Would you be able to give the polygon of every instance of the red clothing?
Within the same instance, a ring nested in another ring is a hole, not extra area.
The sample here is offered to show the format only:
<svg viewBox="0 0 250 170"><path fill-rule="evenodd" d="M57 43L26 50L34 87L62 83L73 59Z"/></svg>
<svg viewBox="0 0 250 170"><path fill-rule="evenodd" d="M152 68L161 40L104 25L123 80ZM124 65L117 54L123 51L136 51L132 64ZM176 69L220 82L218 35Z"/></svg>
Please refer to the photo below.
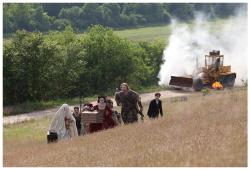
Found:
<svg viewBox="0 0 250 170"><path fill-rule="evenodd" d="M89 133L97 132L98 131L103 130L103 123L90 123L89 126ZM100 110L98 109L98 105L96 105L93 107L95 111L96 109L99 113Z"/></svg>
<svg viewBox="0 0 250 170"><path fill-rule="evenodd" d="M103 123L90 123L89 126L89 133L91 133L99 131L103 129L102 124Z"/></svg>
<svg viewBox="0 0 250 170"><path fill-rule="evenodd" d="M105 107L105 110L100 110L98 109L98 105L97 105L93 107L96 109L94 110L100 111L104 113L104 119L103 123L90 123L89 128L89 132L91 133L99 131L104 129L113 128L115 125L115 123L113 119L112 118L112 110L107 107Z"/></svg>
<svg viewBox="0 0 250 170"><path fill-rule="evenodd" d="M104 116L103 129L113 128L115 125L115 123L112 117L112 110L106 107Z"/></svg>

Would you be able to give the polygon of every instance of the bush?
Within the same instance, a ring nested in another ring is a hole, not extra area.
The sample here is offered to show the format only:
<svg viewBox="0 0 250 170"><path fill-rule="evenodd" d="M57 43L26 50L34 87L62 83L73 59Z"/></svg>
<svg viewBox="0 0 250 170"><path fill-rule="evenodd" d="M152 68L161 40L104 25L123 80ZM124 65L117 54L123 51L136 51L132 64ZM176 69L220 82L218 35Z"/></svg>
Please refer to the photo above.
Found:
<svg viewBox="0 0 250 170"><path fill-rule="evenodd" d="M39 32L32 33L24 31L17 31L10 43L4 44L3 65L3 84L4 92L3 97L5 105L17 104L26 102L45 101L60 98L70 98L80 96L89 96L102 93L102 94L109 93L117 87L122 82L127 82L135 88L145 87L153 85L157 85L158 80L157 76L162 62L162 55L164 47L164 43L160 42L154 42L150 43L146 42L133 43L114 34L113 30L99 25L89 27L87 33L81 36L76 35L71 27L66 27L63 32L51 32L45 35Z"/></svg>

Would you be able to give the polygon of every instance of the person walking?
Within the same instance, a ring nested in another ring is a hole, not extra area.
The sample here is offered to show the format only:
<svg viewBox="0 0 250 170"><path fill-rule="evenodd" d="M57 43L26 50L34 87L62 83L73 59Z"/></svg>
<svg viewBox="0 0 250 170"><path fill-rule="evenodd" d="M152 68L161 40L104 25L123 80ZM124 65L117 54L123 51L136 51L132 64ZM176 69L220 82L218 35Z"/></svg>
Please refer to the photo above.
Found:
<svg viewBox="0 0 250 170"><path fill-rule="evenodd" d="M151 100L149 106L147 114L149 118L158 118L159 116L160 113L161 117L163 116L162 103L162 101L160 99L161 94L159 93L155 93L155 99Z"/></svg>
<svg viewBox="0 0 250 170"><path fill-rule="evenodd" d="M121 106L121 111L122 119L125 125L126 124L131 123L138 122L138 114L142 114L143 108L141 101L141 99L138 93L130 89L127 83L122 83L120 87L121 87L121 91L116 93L115 100L116 101L118 106L122 105ZM138 107L139 105L139 109Z"/></svg>

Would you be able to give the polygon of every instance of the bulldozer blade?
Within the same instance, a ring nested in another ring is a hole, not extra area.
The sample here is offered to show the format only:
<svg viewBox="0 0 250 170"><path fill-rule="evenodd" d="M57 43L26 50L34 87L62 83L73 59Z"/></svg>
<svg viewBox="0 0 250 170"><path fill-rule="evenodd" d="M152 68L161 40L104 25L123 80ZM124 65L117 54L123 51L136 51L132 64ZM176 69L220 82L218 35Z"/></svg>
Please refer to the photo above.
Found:
<svg viewBox="0 0 250 170"><path fill-rule="evenodd" d="M192 87L193 85L193 78L185 77L181 77L171 76L171 78L169 84L170 85L185 87Z"/></svg>

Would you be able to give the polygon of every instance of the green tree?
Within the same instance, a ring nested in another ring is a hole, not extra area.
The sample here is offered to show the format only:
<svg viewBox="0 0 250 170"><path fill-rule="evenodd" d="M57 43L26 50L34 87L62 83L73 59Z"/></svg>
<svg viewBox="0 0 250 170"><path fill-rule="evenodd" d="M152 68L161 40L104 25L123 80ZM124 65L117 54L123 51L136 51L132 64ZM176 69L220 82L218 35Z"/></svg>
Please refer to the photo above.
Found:
<svg viewBox="0 0 250 170"><path fill-rule="evenodd" d="M238 8L240 7L236 5L233 3L220 4L222 3L218 4L214 4L215 15L222 18L225 18L229 16L234 15L237 8Z"/></svg>
<svg viewBox="0 0 250 170"><path fill-rule="evenodd" d="M83 28L86 28L91 25L98 24L98 18L100 17L99 13L96 12L98 7L100 6L98 4L90 3L86 3L88 4L84 4L84 6L82 8L83 12L81 14L81 18L83 19L83 23L85 27Z"/></svg>
<svg viewBox="0 0 250 170"><path fill-rule="evenodd" d="M42 6L38 6L35 10L34 17L33 15L33 20L30 22L34 22L34 27L41 31L48 31L51 27L53 20L52 18L47 15L47 13L45 13Z"/></svg>
<svg viewBox="0 0 250 170"><path fill-rule="evenodd" d="M61 72L61 76L59 77L60 87L58 90L58 96L63 97L72 97L79 96L80 90L82 86L84 86L85 85L80 83L80 77L85 74L86 70L85 65L86 65L85 56L85 52L83 44L83 38L75 34L72 27L68 26L63 32L52 32L46 36L46 40L51 40L55 42L60 46L61 54L61 58L62 58L64 62L63 61Z"/></svg>
<svg viewBox="0 0 250 170"><path fill-rule="evenodd" d="M66 19L71 22L71 25L78 30L82 28L83 27L85 26L82 23L83 18L81 18L81 15L83 12L82 8L75 6L71 7L73 8L65 8L61 9L60 14L59 12L59 17L65 19Z"/></svg>
<svg viewBox="0 0 250 170"><path fill-rule="evenodd" d="M172 3L167 6L169 8L167 9L170 14L178 19L182 21L186 21L192 19L193 19L194 15L194 8L192 4L186 3L180 3L182 4L176 3Z"/></svg>
<svg viewBox="0 0 250 170"><path fill-rule="evenodd" d="M49 99L54 97L56 93L57 81L59 76L58 72L62 69L61 66L62 61L60 57L60 50L56 44L52 42L45 41L41 33L30 33L23 31L18 31L13 38L13 42L4 47L4 89L7 91L4 93L4 97L7 103L21 103L26 101L43 100Z"/></svg>
<svg viewBox="0 0 250 170"><path fill-rule="evenodd" d="M136 66L136 70L131 74L129 80L133 87L139 88L152 85L157 85L158 81L159 81L158 76L159 70L160 72L160 67L163 62L162 55L163 57L163 51L165 46L164 42L159 41L155 41L150 43L145 41L142 41L137 44L134 44L133 51L134 52L133 56L133 62Z"/></svg>
<svg viewBox="0 0 250 170"><path fill-rule="evenodd" d="M88 95L99 94L113 91L121 82L127 82L134 87L138 87L153 85L158 82L157 76L162 62L162 54L164 47L163 42L151 42L153 43L144 42L134 43L116 36L111 28L106 28L100 25L96 25L89 28L86 34L80 36L74 33L72 27L67 26L63 32L54 31L44 35L40 32L36 32L32 33L24 31L17 31L12 41L4 45L3 66L4 72L3 76L4 96L4 105L9 104L22 103L28 101L46 100L58 98L75 97L81 95Z"/></svg>
<svg viewBox="0 0 250 170"><path fill-rule="evenodd" d="M165 43L161 41L156 41L149 43L150 42L141 41L143 42L139 42L139 46L144 50L144 54L145 54L142 60L146 65L146 66L150 67L151 72L150 73L147 78L147 82L146 82L143 84L148 83L147 85L157 85L157 84L159 80L158 75L160 70L160 66L162 65L164 61L162 57L163 57L163 52L165 47Z"/></svg>
<svg viewBox="0 0 250 170"><path fill-rule="evenodd" d="M11 33L22 29L30 31L34 31L34 30L46 32L53 29L58 30L63 30L66 26L71 25L75 31L83 31L92 25L98 24L115 28L122 28L142 26L157 24L166 24L170 23L171 18L176 18L182 21L188 21L194 19L194 12L197 11L203 12L212 18L218 17L222 19L235 14L236 9L243 7L246 11L247 5L246 3L204 3L206 4L198 3L51 3L47 4L31 3L3 3L3 23L4 33Z"/></svg>
<svg viewBox="0 0 250 170"><path fill-rule="evenodd" d="M122 81L126 81L131 73L135 71L134 64L132 58L133 53L131 45L126 39L122 39L115 35L111 29L103 27L99 25L97 25L88 29L88 30L84 38L84 48L86 51L86 60L87 64L86 66L88 78L86 81L88 82L88 86L92 87L93 92L98 93L96 92L101 92L105 91L110 88L115 87Z"/></svg>

